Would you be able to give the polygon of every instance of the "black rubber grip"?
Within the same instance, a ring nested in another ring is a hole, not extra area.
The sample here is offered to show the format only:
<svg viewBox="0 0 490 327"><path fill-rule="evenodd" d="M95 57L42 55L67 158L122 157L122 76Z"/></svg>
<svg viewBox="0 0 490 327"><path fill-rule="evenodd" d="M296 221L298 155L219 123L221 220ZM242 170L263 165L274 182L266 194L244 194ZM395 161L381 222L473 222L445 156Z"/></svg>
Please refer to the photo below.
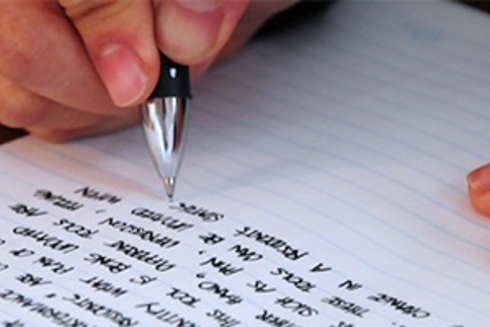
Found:
<svg viewBox="0 0 490 327"><path fill-rule="evenodd" d="M190 83L189 69L188 67L177 63L169 59L164 54L160 54L161 65L160 76L155 88L149 98L179 97L177 98L191 98Z"/></svg>

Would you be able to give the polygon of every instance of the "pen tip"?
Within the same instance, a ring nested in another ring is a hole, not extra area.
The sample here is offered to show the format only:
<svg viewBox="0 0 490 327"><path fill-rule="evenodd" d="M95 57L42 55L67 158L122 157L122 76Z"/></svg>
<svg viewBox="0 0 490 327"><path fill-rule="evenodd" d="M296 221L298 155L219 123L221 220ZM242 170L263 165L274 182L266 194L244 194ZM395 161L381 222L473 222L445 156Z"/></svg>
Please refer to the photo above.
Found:
<svg viewBox="0 0 490 327"><path fill-rule="evenodd" d="M163 180L166 193L169 200L171 202L173 201L173 197L175 188L175 178L164 178L164 180Z"/></svg>

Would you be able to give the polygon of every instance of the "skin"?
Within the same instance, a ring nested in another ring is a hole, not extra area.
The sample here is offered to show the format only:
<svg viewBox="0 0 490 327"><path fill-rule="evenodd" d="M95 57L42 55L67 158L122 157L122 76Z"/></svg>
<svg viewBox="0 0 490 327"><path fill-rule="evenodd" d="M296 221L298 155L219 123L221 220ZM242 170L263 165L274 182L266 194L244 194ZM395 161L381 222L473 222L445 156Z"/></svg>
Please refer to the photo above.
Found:
<svg viewBox="0 0 490 327"><path fill-rule="evenodd" d="M476 169L468 174L467 182L468 180L468 191L472 205L478 212L489 217L490 217L490 164L488 164L483 166Z"/></svg>
<svg viewBox="0 0 490 327"><path fill-rule="evenodd" d="M162 51L173 60L191 66L192 78L196 78L215 62L231 54L246 42L269 17L293 4L295 0L268 1L236 0L82 0L4 0L0 12L0 122L6 126L25 129L35 136L50 141L59 142L92 135L110 132L132 125L139 120L137 106L148 97L158 78L159 67L158 50Z"/></svg>
<svg viewBox="0 0 490 327"><path fill-rule="evenodd" d="M87 136L115 131L132 125L139 121L137 106L147 98L156 83L159 71L158 50L162 51L175 61L189 65L194 79L203 73L212 64L230 55L244 44L263 23L274 14L292 5L296 0L101 0L3 0L0 12L0 123L15 128L23 128L35 136L50 141L59 142ZM482 214L490 216L490 163L468 174L468 187L470 199L475 209Z"/></svg>

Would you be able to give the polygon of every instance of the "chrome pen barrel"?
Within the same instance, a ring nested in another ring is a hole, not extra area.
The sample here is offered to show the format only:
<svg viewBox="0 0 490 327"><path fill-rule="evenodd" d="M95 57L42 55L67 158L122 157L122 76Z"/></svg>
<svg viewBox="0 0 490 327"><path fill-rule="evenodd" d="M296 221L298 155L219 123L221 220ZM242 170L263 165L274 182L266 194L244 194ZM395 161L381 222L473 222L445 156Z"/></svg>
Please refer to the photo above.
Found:
<svg viewBox="0 0 490 327"><path fill-rule="evenodd" d="M156 168L166 187L170 187L171 191L167 189L167 193L171 196L173 193L173 185L181 164L184 149L186 134L186 121L188 113L188 102L187 98L171 97L153 98L141 105L142 123L145 135L152 159Z"/></svg>

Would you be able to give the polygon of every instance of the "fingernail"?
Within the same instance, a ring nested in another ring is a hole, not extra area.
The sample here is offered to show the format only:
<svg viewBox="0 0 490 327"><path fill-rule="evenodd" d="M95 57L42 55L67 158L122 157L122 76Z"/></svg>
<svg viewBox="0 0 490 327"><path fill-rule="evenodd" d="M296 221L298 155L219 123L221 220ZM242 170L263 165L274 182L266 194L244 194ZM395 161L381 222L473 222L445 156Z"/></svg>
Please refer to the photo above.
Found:
<svg viewBox="0 0 490 327"><path fill-rule="evenodd" d="M490 193L490 163L474 170L468 174L467 178L468 186L470 190L473 194L479 194Z"/></svg>
<svg viewBox="0 0 490 327"><path fill-rule="evenodd" d="M110 44L105 46L95 59L95 63L99 73L112 99L117 106L123 107L135 104L144 93L148 82L148 77L142 68L140 60L134 52L127 47L119 44Z"/></svg>
<svg viewBox="0 0 490 327"><path fill-rule="evenodd" d="M176 1L168 5L161 12L159 31L160 43L166 49L162 49L166 54L180 59L186 61L201 60L206 57L215 44L218 37L223 20L224 14L221 1L211 0L174 0Z"/></svg>

